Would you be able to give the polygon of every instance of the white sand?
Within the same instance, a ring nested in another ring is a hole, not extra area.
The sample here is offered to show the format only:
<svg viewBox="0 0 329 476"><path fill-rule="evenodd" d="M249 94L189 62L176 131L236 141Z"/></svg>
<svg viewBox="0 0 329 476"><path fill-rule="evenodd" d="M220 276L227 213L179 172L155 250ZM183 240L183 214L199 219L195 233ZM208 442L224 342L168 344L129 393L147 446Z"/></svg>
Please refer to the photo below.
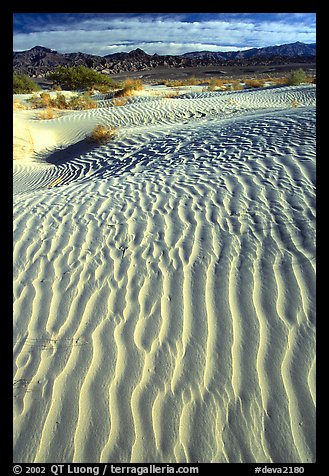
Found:
<svg viewBox="0 0 329 476"><path fill-rule="evenodd" d="M14 457L16 462L269 462L302 463L315 461L315 85L234 92L190 93L179 99L139 96L123 107L109 107L110 101L100 101L100 109L69 113L58 119L37 122L28 110L14 112L14 235ZM117 137L106 145L90 148L82 140L96 124L119 126Z"/></svg>

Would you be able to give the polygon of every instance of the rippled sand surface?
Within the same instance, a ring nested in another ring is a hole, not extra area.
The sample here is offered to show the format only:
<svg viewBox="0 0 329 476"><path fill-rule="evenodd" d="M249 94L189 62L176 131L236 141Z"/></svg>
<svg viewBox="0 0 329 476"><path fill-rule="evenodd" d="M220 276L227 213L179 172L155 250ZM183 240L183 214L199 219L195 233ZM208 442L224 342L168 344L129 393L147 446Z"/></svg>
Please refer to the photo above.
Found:
<svg viewBox="0 0 329 476"><path fill-rule="evenodd" d="M307 86L232 92L188 93L174 100L151 96L134 97L124 106L111 108L111 100L99 99L99 109L71 113L49 121L37 121L29 116L29 111L15 111L14 166L14 459L18 462L314 462L315 457L315 86ZM118 126L117 137L106 145L92 146L83 139L98 124Z"/></svg>

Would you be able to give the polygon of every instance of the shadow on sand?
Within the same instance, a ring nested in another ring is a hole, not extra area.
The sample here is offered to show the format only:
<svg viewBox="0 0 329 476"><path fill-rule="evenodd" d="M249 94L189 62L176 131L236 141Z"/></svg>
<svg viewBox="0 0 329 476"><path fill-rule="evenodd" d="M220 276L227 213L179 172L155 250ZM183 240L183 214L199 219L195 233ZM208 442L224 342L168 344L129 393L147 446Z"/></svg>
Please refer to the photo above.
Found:
<svg viewBox="0 0 329 476"><path fill-rule="evenodd" d="M74 144L61 148L49 150L45 150L38 154L34 154L34 159L43 163L47 163L55 165L60 165L69 162L74 159L84 154L91 152L96 149L103 144L99 144L90 140L83 139Z"/></svg>

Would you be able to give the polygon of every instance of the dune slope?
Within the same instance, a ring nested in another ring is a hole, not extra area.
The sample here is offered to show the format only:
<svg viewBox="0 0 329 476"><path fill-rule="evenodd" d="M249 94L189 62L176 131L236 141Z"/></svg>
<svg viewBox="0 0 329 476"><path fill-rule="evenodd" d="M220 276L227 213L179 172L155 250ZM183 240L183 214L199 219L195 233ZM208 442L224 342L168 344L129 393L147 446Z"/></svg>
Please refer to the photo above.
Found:
<svg viewBox="0 0 329 476"><path fill-rule="evenodd" d="M24 149L31 159L14 161L14 456L16 462L286 462L315 462L315 87L296 87L273 90L189 94L179 99L137 98L123 107L112 108L104 100L96 110L74 113L49 121L25 120L33 146ZM119 126L117 138L105 145L89 147L82 139L97 123Z"/></svg>

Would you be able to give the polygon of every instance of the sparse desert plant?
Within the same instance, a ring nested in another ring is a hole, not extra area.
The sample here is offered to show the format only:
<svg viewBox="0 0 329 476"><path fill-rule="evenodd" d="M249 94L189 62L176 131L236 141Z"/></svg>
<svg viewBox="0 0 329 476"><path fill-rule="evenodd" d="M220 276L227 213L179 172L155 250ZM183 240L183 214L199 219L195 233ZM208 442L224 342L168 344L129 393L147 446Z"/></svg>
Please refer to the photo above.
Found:
<svg viewBox="0 0 329 476"><path fill-rule="evenodd" d="M32 97L28 98L27 100L30 104L33 109L37 108L41 108L42 107L41 103L41 99L39 95L33 94Z"/></svg>
<svg viewBox="0 0 329 476"><path fill-rule="evenodd" d="M227 103L231 105L236 105L239 103L236 101L237 100L231 97L228 97L226 100Z"/></svg>
<svg viewBox="0 0 329 476"><path fill-rule="evenodd" d="M97 108L97 102L87 95L83 95L79 96L75 96L66 101L66 108L68 109L79 110L92 109Z"/></svg>
<svg viewBox="0 0 329 476"><path fill-rule="evenodd" d="M55 83L52 87L52 91L61 91L62 89L60 85L56 84Z"/></svg>
<svg viewBox="0 0 329 476"><path fill-rule="evenodd" d="M166 87L177 87L184 86L184 81L180 80L165 80L164 83Z"/></svg>
<svg viewBox="0 0 329 476"><path fill-rule="evenodd" d="M53 109L49 107L39 112L39 119L46 120L48 120L53 119L58 117L58 113L53 110Z"/></svg>
<svg viewBox="0 0 329 476"><path fill-rule="evenodd" d="M135 79L128 79L123 82L122 87L122 88L117 91L114 95L114 97L122 97L131 96L135 93L134 92L139 90L143 90L144 88L142 81L139 79L133 80Z"/></svg>
<svg viewBox="0 0 329 476"><path fill-rule="evenodd" d="M59 109L68 109L68 103L64 94L57 92L56 96L57 97L53 98L51 105Z"/></svg>
<svg viewBox="0 0 329 476"><path fill-rule="evenodd" d="M88 142L91 142L97 144L104 144L110 141L117 133L117 129L112 127L107 127L103 125L97 125L92 131L86 138Z"/></svg>
<svg viewBox="0 0 329 476"><path fill-rule="evenodd" d="M185 85L198 85L203 81L198 79L194 76L192 76L188 78L185 81Z"/></svg>
<svg viewBox="0 0 329 476"><path fill-rule="evenodd" d="M179 96L181 92L180 90L174 90L176 91L171 91L167 93L162 97L166 99L171 99L179 97Z"/></svg>
<svg viewBox="0 0 329 476"><path fill-rule="evenodd" d="M304 82L310 84L316 84L316 77L311 75L307 75Z"/></svg>
<svg viewBox="0 0 329 476"><path fill-rule="evenodd" d="M306 74L304 70L301 68L291 72L288 78L288 84L291 85L298 85L304 82L306 78Z"/></svg>
<svg viewBox="0 0 329 476"><path fill-rule="evenodd" d="M50 107L52 103L52 99L50 94L45 92L44 92L40 94L40 99L41 107Z"/></svg>
<svg viewBox="0 0 329 476"><path fill-rule="evenodd" d="M214 91L218 89L224 90L226 88L224 80L219 78L210 78L208 81L208 90L210 91Z"/></svg>
<svg viewBox="0 0 329 476"><path fill-rule="evenodd" d="M128 101L128 97L127 97L121 96L123 97L114 97L112 101L112 105L115 106L122 106L126 105Z"/></svg>
<svg viewBox="0 0 329 476"><path fill-rule="evenodd" d="M231 90L240 90L244 89L242 84L241 84L239 80L231 80L230 83L226 83L227 88Z"/></svg>
<svg viewBox="0 0 329 476"><path fill-rule="evenodd" d="M286 76L284 77L271 77L267 79L267 81L277 86L283 86L288 84L288 77Z"/></svg>
<svg viewBox="0 0 329 476"><path fill-rule="evenodd" d="M293 100L291 103L291 107L296 108L300 106L301 105L299 101L297 100Z"/></svg>
<svg viewBox="0 0 329 476"><path fill-rule="evenodd" d="M41 87L33 81L30 77L26 75L22 75L14 72L13 75L13 93L16 94L20 94L29 93L41 90Z"/></svg>
<svg viewBox="0 0 329 476"><path fill-rule="evenodd" d="M123 84L124 88L126 88L134 90L143 90L144 88L142 81L143 80L137 79L126 79Z"/></svg>
<svg viewBox="0 0 329 476"><path fill-rule="evenodd" d="M28 106L17 100L14 100L13 103L13 109L18 110L28 110L29 108Z"/></svg>
<svg viewBox="0 0 329 476"><path fill-rule="evenodd" d="M91 109L97 107L97 102L95 101L87 95L80 95L74 96L68 99L61 93L57 93L55 97L51 97L50 93L41 93L40 96L34 95L28 100L32 107L33 108L54 108L63 110L67 109L78 110Z"/></svg>
<svg viewBox="0 0 329 476"><path fill-rule="evenodd" d="M247 79L243 82L248 86L253 88L257 88L264 87L266 80L264 79Z"/></svg>
<svg viewBox="0 0 329 476"><path fill-rule="evenodd" d="M193 85L198 85L205 82L206 81L197 78L194 76L192 76L183 80L165 80L164 83L167 87L181 87Z"/></svg>

